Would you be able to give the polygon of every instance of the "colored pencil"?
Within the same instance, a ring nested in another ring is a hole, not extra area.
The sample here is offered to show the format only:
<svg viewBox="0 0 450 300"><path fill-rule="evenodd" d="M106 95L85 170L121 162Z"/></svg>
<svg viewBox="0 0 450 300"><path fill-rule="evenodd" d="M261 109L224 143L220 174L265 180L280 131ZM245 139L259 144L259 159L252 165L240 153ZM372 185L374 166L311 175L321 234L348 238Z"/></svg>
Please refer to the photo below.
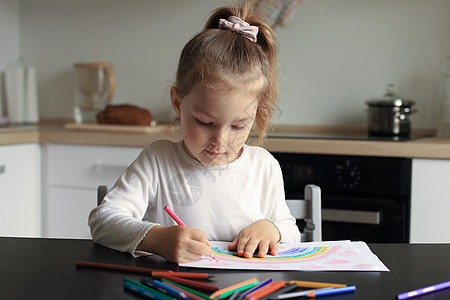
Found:
<svg viewBox="0 0 450 300"><path fill-rule="evenodd" d="M256 286L248 290L241 294L242 297L246 297L249 294L266 285L273 281L271 278L268 279L260 283Z"/></svg>
<svg viewBox="0 0 450 300"><path fill-rule="evenodd" d="M290 283L295 283L301 288L309 288L313 289L327 287L338 288L347 286L346 284L330 283L317 282L307 281L291 280L287 282Z"/></svg>
<svg viewBox="0 0 450 300"><path fill-rule="evenodd" d="M76 261L76 266L79 267L91 267L96 268L113 270L130 272L143 273L150 275L155 271L162 271L167 272L167 270L155 269L151 268L137 267L120 265L110 264L101 263L84 261Z"/></svg>
<svg viewBox="0 0 450 300"><path fill-rule="evenodd" d="M191 279L204 279L209 280L214 278L215 276L214 275L210 275L207 273L201 273L185 272L181 272L163 271L154 271L150 274L153 276L160 276L164 275L168 276L184 278Z"/></svg>
<svg viewBox="0 0 450 300"><path fill-rule="evenodd" d="M246 299L248 300L253 298L255 294L261 291L264 291L269 288L273 285L277 283L274 281L271 282L260 288L254 291L253 292L246 295L245 298Z"/></svg>
<svg viewBox="0 0 450 300"><path fill-rule="evenodd" d="M241 291L240 290L236 290L229 298L228 300L236 300L240 299L241 293Z"/></svg>
<svg viewBox="0 0 450 300"><path fill-rule="evenodd" d="M171 210L169 206L165 206L164 209L174 220L179 226L186 226L186 224L177 216L175 212Z"/></svg>
<svg viewBox="0 0 450 300"><path fill-rule="evenodd" d="M219 299L223 299L227 298L237 291L238 291L242 292L252 288L259 284L260 283L258 280L252 283L249 283L249 284L238 287L237 288L224 293L217 297Z"/></svg>
<svg viewBox="0 0 450 300"><path fill-rule="evenodd" d="M278 282L273 282L267 285L251 294L246 297L252 300L257 300L262 298L280 289L285 286L286 282L283 280L282 280Z"/></svg>
<svg viewBox="0 0 450 300"><path fill-rule="evenodd" d="M252 278L236 284L235 284L219 290L215 292L210 295L210 299L216 298L221 295L229 291L234 290L239 287L244 286L246 285L257 281L257 278Z"/></svg>
<svg viewBox="0 0 450 300"><path fill-rule="evenodd" d="M305 296L309 293L313 291L326 290L334 289L331 287L326 287L324 288L314 289L303 291L294 292L290 293L282 294L276 296L276 299L283 299L296 298L300 297Z"/></svg>
<svg viewBox="0 0 450 300"><path fill-rule="evenodd" d="M332 288L334 289L324 290L315 290L310 292L306 295L308 298L312 298L324 296L333 295L337 294L346 293L355 292L356 288L355 286L346 286L348 287Z"/></svg>
<svg viewBox="0 0 450 300"><path fill-rule="evenodd" d="M165 284L184 293L188 296L189 299L194 300L205 300L205 298L209 298L209 296L207 295L203 295L206 297L202 297L193 293L192 294L189 290L188 292L188 288L181 288L180 286L176 286L175 284L170 283L166 281L164 281L164 285Z"/></svg>
<svg viewBox="0 0 450 300"><path fill-rule="evenodd" d="M261 298L259 299L262 300L277 299L276 297L281 294L284 294L292 291L297 289L298 288L297 284L286 284L285 286L276 291L269 294L268 295Z"/></svg>
<svg viewBox="0 0 450 300"><path fill-rule="evenodd" d="M210 300L209 295L207 295L203 293L191 288L175 282L173 282L167 279L163 278L162 281L165 283L169 283L176 286L181 288L187 292L189 292L198 296L204 299Z"/></svg>
<svg viewBox="0 0 450 300"><path fill-rule="evenodd" d="M160 277L164 279L166 279L172 282L178 283L182 285L190 287L207 291L212 292L218 291L221 287L217 286L197 281L187 279L183 278L165 275L159 275L158 278Z"/></svg>
<svg viewBox="0 0 450 300"><path fill-rule="evenodd" d="M432 285L427 287L414 290L409 292L403 293L397 295L397 299L402 300L403 300L419 296L438 291L444 289L450 288L450 281L446 281L448 282L443 282L438 284Z"/></svg>
<svg viewBox="0 0 450 300"><path fill-rule="evenodd" d="M140 283L128 278L124 278L123 283L124 288L126 288L135 292L139 294L155 300L176 300L175 298L167 296Z"/></svg>
<svg viewBox="0 0 450 300"><path fill-rule="evenodd" d="M187 300L188 298L186 294L167 285L157 280L152 281L146 278L141 278L141 283L154 289L164 294L175 298L181 300Z"/></svg>

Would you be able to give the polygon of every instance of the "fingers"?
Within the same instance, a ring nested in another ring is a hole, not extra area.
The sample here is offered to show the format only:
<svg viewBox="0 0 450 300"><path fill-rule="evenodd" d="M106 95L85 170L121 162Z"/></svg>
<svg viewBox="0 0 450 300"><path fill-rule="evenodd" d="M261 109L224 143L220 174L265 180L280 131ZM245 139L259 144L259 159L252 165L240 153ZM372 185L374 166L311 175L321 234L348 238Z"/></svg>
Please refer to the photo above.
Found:
<svg viewBox="0 0 450 300"><path fill-rule="evenodd" d="M280 238L279 232L276 226L271 222L267 220L258 220L245 228L239 233L237 238L228 246L229 251L236 250L238 255L247 258L252 258L256 250L258 257L263 258L269 253L272 255L278 255L279 250L277 242Z"/></svg>
<svg viewBox="0 0 450 300"><path fill-rule="evenodd" d="M272 242L269 244L270 252L271 250L271 255L275 256L278 255L279 251L279 246L277 242Z"/></svg>
<svg viewBox="0 0 450 300"><path fill-rule="evenodd" d="M257 253L258 257L263 258L269 253L272 255L278 255L279 249L278 244L275 242L270 242L266 240L259 241L257 240L251 239L246 242L248 243L243 243L242 245L238 245L238 255L242 256L246 258L251 258L257 250Z"/></svg>
<svg viewBox="0 0 450 300"><path fill-rule="evenodd" d="M203 231L186 226L175 226L153 226L149 235L148 233L146 239L147 247L142 249L161 255L169 261L178 263L191 261L199 258L203 255L211 256L211 250L210 243Z"/></svg>
<svg viewBox="0 0 450 300"><path fill-rule="evenodd" d="M256 250L258 246L258 241L257 243L254 239L250 239L246 241L245 240L241 240L238 245L238 255L243 256L246 258L251 258Z"/></svg>
<svg viewBox="0 0 450 300"><path fill-rule="evenodd" d="M258 252L258 257L263 258L265 257L268 252L269 248L269 242L267 241L262 241L259 243Z"/></svg>
<svg viewBox="0 0 450 300"><path fill-rule="evenodd" d="M192 229L190 232L190 236L188 237L193 241L187 244L187 250L200 256L202 255L211 256L211 245L204 232L196 229Z"/></svg>
<svg viewBox="0 0 450 300"><path fill-rule="evenodd" d="M236 250L237 248L238 243L239 239L237 238L235 238L228 246L228 250L231 251Z"/></svg>

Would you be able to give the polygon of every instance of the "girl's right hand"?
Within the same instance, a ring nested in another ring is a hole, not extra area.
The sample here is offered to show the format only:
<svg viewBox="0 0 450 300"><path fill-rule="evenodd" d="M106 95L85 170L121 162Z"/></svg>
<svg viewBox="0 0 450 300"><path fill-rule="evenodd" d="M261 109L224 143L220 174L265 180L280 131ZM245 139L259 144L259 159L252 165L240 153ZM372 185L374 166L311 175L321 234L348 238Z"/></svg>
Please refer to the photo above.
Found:
<svg viewBox="0 0 450 300"><path fill-rule="evenodd" d="M141 250L157 254L174 263L181 263L191 261L200 258L202 255L211 256L211 245L204 232L200 230L191 227L174 225L175 226L167 226L155 225L149 229L149 230L139 245L137 246L137 250Z"/></svg>

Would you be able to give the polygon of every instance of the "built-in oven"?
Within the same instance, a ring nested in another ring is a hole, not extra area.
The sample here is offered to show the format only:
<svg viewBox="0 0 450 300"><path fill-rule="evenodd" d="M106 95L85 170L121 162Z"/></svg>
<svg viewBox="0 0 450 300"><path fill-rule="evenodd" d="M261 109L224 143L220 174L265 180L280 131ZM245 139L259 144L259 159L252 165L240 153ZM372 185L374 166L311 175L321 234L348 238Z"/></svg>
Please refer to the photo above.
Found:
<svg viewBox="0 0 450 300"><path fill-rule="evenodd" d="M288 153L272 153L279 162L283 172L286 196L287 200L302 197L305 184L316 184L321 188L322 196L322 240L361 240L369 243L384 242L393 242L398 243L409 242L410 207L411 195L411 159L397 158L327 155Z"/></svg>

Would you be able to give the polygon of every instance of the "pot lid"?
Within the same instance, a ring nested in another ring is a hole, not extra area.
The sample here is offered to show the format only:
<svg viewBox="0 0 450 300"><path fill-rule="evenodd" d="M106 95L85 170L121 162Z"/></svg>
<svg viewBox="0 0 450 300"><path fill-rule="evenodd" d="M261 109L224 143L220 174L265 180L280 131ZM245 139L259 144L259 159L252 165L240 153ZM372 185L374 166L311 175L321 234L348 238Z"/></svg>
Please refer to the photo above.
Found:
<svg viewBox="0 0 450 300"><path fill-rule="evenodd" d="M386 92L383 96L379 97L366 101L366 104L370 106L388 106L407 107L411 107L416 102L401 97L395 93L395 88L394 84L390 83L386 85Z"/></svg>

